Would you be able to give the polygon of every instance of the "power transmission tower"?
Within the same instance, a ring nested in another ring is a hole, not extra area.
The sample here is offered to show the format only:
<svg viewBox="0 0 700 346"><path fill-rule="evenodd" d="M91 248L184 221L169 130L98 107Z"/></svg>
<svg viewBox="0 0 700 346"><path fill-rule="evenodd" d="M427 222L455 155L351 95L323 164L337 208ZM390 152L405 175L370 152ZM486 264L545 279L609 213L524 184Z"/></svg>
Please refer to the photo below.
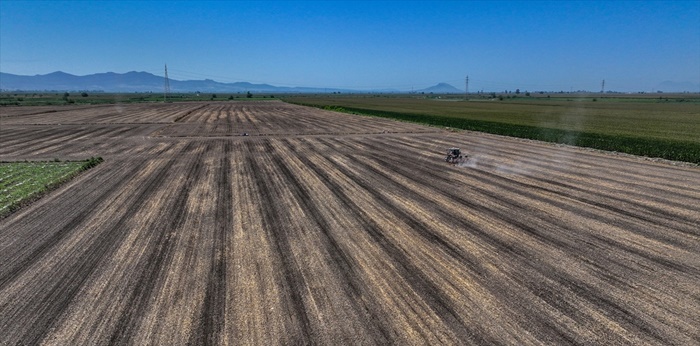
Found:
<svg viewBox="0 0 700 346"><path fill-rule="evenodd" d="M601 93L604 93L605 87L605 80L602 80L601 91Z"/></svg>
<svg viewBox="0 0 700 346"><path fill-rule="evenodd" d="M469 79L468 74L465 79L465 102L468 98L468 89Z"/></svg>
<svg viewBox="0 0 700 346"><path fill-rule="evenodd" d="M169 92L170 94L170 87L168 73L167 68L167 64L165 64L164 83L164 103L167 102L167 96Z"/></svg>

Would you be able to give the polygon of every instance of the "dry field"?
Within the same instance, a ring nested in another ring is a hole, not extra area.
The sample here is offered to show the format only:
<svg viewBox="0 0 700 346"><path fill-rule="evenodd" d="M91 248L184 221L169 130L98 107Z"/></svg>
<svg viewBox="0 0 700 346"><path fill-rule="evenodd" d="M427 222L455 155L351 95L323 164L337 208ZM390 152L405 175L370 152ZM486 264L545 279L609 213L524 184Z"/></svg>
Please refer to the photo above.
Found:
<svg viewBox="0 0 700 346"><path fill-rule="evenodd" d="M251 102L109 105L104 106L0 108L0 160L75 159L102 156L105 162L28 207L0 221L0 344L98 345L103 344L461 344L559 345L563 344L696 345L700 343L700 169L561 146L475 133L457 132L382 119L361 117L269 101ZM463 168L444 163L443 149L450 146L461 146L471 158Z"/></svg>

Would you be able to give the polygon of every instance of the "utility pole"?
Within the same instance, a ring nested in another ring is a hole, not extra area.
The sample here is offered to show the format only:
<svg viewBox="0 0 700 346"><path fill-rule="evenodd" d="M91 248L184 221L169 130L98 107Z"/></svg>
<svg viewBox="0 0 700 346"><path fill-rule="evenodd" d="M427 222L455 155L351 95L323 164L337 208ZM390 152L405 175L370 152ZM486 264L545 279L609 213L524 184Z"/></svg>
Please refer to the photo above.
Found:
<svg viewBox="0 0 700 346"><path fill-rule="evenodd" d="M469 79L468 74L465 79L465 102L468 98L468 91Z"/></svg>
<svg viewBox="0 0 700 346"><path fill-rule="evenodd" d="M165 64L164 83L164 103L167 102L167 96L170 91L169 79L168 74L167 68L167 64Z"/></svg>
<svg viewBox="0 0 700 346"><path fill-rule="evenodd" d="M601 93L604 93L605 87L605 81L603 78L601 88Z"/></svg>

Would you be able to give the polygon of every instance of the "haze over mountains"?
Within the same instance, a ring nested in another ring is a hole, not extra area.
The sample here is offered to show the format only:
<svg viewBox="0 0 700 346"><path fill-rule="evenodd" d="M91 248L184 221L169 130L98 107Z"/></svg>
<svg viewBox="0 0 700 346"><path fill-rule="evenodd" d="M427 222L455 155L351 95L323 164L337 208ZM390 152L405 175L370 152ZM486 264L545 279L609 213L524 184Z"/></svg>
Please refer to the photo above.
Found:
<svg viewBox="0 0 700 346"><path fill-rule="evenodd" d="M164 77L145 72L128 72L123 74L111 72L79 76L58 71L44 75L24 76L0 72L0 89L4 91L87 91L118 92L162 92L164 88ZM255 84L246 82L224 83L209 79L201 80L188 80L184 81L169 79L170 92L213 92L230 93L249 92L293 93L348 92L406 92L401 90L386 89L380 90L357 90L313 87L282 87L265 84ZM414 91L429 93L460 93L464 92L444 82L431 87Z"/></svg>
<svg viewBox="0 0 700 346"><path fill-rule="evenodd" d="M5 91L80 91L123 92L164 92L164 78L147 72L138 72L134 71L121 74L110 72L78 76L58 71L49 74L29 76L11 74L0 72L0 90ZM243 93L247 92L268 93L330 93L334 92L355 93L369 92L402 93L408 92L441 94L460 93L465 92L447 83L441 83L424 89L412 90L382 89L360 90L314 87L283 87L266 84L256 84L245 82L223 83L209 79L199 80L187 80L183 81L170 79L169 83L171 92L197 92ZM659 83L651 90L640 90L638 91L689 92L700 92L700 86L689 82L664 81Z"/></svg>

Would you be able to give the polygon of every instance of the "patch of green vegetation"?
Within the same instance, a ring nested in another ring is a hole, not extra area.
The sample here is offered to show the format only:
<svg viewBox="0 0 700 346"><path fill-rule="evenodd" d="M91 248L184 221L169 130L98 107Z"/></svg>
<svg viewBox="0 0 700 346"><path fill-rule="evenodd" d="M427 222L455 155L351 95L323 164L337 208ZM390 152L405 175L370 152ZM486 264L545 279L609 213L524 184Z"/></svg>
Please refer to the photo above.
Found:
<svg viewBox="0 0 700 346"><path fill-rule="evenodd" d="M645 98L641 105L617 102L606 104L600 101L559 102L530 100L526 102L511 101L507 102L443 102L402 98L327 98L319 97L306 99L297 97L284 101L335 111L389 118L437 126L455 128L572 145L700 164L700 107L695 104L651 104ZM575 107L565 103L578 103Z"/></svg>
<svg viewBox="0 0 700 346"><path fill-rule="evenodd" d="M57 159L53 161L29 162L0 162L0 217L4 217L47 192L70 180L81 172L96 166L104 160L100 157L94 157L83 161L61 161Z"/></svg>

